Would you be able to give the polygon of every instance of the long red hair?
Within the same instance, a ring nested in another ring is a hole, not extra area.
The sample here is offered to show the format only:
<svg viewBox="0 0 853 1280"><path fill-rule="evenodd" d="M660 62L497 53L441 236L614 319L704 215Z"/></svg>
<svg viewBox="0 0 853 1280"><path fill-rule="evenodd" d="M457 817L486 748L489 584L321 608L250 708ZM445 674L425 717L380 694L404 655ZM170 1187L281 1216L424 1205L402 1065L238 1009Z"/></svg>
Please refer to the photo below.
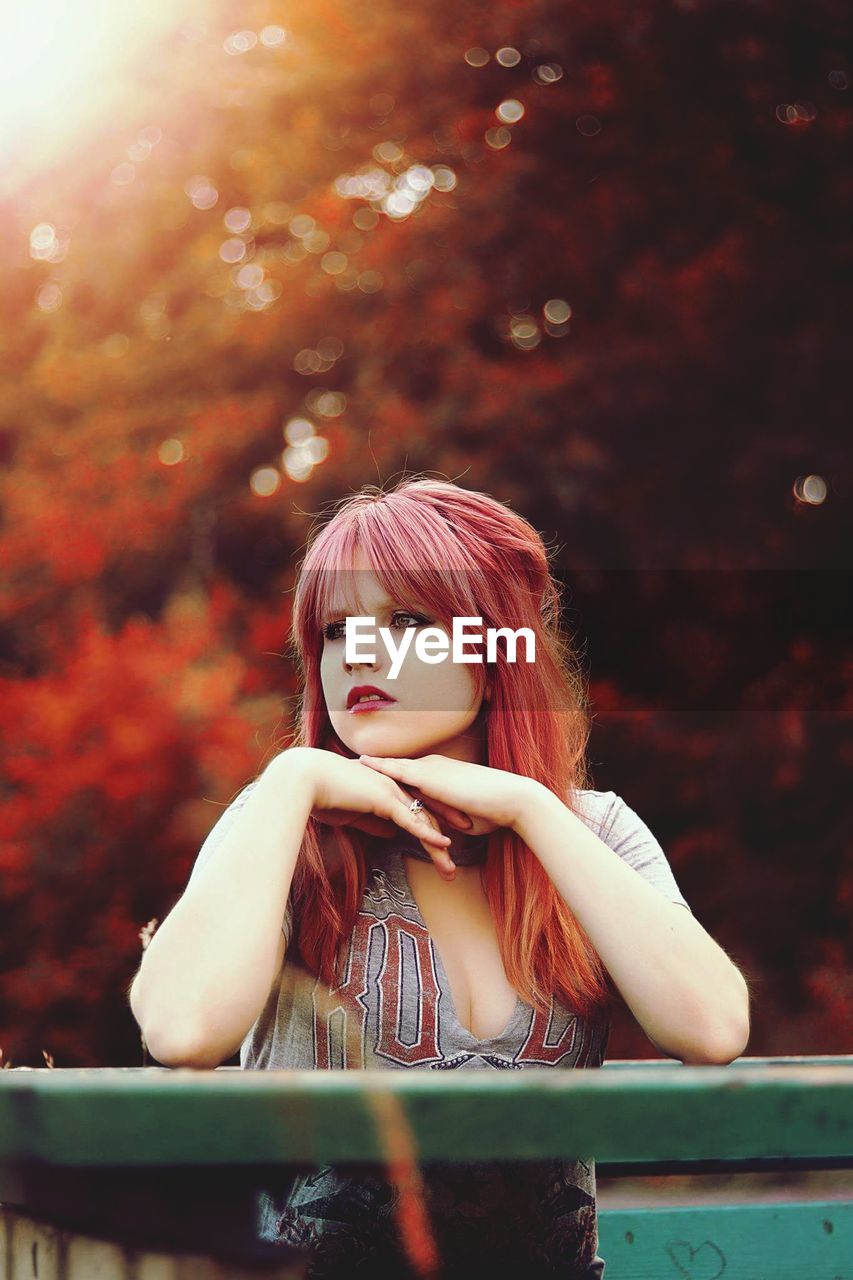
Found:
<svg viewBox="0 0 853 1280"><path fill-rule="evenodd" d="M383 587L394 600L421 600L450 628L454 616L481 616L484 627L530 628L535 636L535 662L508 663L501 642L491 672L491 698L480 707L485 719L486 765L538 779L575 811L575 791L588 787L586 758L589 724L584 676L571 640L560 627L560 587L551 574L545 543L531 524L496 499L449 482L414 476L386 491L371 485L340 501L309 544L294 587L291 647L301 678L296 731L287 745L319 747L355 759L334 732L326 708L320 675L323 618L360 612L352 590L357 552L362 552ZM600 1016L619 996L596 950L533 853L512 830L501 829L487 836L487 857L481 873L508 981L526 1001L547 1014L552 994L580 1016ZM341 944L352 932L366 884L367 834L355 828L328 828L310 817L290 889L296 920L294 936L303 965L331 986L336 985ZM469 668L482 690L487 679L485 663ZM323 850L332 830L339 854L332 860Z"/></svg>

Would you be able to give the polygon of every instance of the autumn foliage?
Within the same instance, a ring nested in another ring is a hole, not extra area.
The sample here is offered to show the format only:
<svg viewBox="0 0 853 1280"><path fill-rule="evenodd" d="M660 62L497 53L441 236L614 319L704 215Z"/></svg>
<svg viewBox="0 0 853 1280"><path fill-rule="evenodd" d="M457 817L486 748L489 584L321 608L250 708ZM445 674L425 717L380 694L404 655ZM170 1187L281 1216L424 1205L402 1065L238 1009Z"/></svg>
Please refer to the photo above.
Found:
<svg viewBox="0 0 853 1280"><path fill-rule="evenodd" d="M128 65L126 97L3 198L0 432L0 1042L6 1062L137 1066L142 1050L126 996L147 921L167 915L216 816L289 730L296 676L286 658L290 588L315 513L339 495L412 469L445 475L511 503L555 543L569 626L586 655L595 720L589 752L597 787L622 793L658 835L695 914L752 980L752 1055L849 1052L851 1035L849 802L849 436L850 14L842 5L664 0L638 5L499 0L424 5L219 0ZM609 1056L646 1056L654 1051L628 1015L611 1037Z"/></svg>

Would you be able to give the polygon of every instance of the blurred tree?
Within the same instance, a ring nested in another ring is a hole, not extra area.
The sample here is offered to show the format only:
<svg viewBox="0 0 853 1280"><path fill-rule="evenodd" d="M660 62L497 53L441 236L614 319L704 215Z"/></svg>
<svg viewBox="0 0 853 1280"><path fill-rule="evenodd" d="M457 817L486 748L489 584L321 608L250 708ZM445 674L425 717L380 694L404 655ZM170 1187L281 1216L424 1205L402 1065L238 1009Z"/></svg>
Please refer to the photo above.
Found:
<svg viewBox="0 0 853 1280"><path fill-rule="evenodd" d="M2 225L4 381L0 382L0 822L3 928L0 1043L8 1058L41 1064L43 1047L62 1065L138 1063L138 1036L123 993L140 957L139 928L171 909L216 808L258 769L288 725L287 594L315 510L362 484L425 468L509 501L560 544L556 567L567 583L568 618L589 650L597 785L621 791L656 831L698 916L756 981L751 1053L844 1051L850 1047L849 914L853 890L842 832L850 707L846 437L851 188L843 147L850 127L851 14L838 3L668 1L645 5L462 0L450 6L220 0L174 29L127 70L127 94L47 168L6 189ZM611 1056L644 1056L652 1048L628 1019L611 1039Z"/></svg>

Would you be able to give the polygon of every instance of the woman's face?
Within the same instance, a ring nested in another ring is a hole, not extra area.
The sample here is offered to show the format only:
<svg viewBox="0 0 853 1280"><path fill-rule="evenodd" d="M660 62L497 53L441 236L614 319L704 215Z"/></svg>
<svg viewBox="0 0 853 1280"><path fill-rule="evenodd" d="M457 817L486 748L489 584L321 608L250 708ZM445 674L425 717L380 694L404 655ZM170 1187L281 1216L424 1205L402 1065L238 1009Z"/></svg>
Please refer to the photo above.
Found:
<svg viewBox="0 0 853 1280"><path fill-rule="evenodd" d="M432 752L475 763L483 762L484 742L481 724L473 725L481 706L471 665L453 662L450 649L443 661L433 664L422 661L415 651L415 639L426 626L437 626L450 639L449 632L428 609L407 607L403 602L389 599L381 583L362 558L356 565L356 593L364 609L360 615L372 620L361 628L360 652L372 655L376 661L347 664L345 652L345 613L330 619L326 624L320 670L324 695L331 724L340 741L355 754L415 758ZM368 711L347 709L347 694L354 686L372 685L395 700ZM379 627L389 627L395 648L403 644L405 630L413 630L411 642L394 680L389 677L395 662L379 633ZM468 645L467 653L483 652Z"/></svg>

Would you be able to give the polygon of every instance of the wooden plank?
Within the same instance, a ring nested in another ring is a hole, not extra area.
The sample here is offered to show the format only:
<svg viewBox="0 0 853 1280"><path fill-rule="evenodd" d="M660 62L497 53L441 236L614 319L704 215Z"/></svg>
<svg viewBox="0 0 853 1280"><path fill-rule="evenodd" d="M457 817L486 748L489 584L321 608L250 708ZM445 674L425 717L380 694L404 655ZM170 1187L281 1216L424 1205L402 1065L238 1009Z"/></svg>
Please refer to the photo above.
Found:
<svg viewBox="0 0 853 1280"><path fill-rule="evenodd" d="M801 1066L853 1066L853 1055L784 1055L767 1057L738 1057L731 1065L739 1069L759 1069L768 1065ZM684 1064L672 1060L654 1059L616 1059L605 1062L600 1069L606 1072L626 1070L632 1071L658 1068L662 1065L683 1066ZM219 1068L223 1070L241 1070L237 1068Z"/></svg>
<svg viewBox="0 0 853 1280"><path fill-rule="evenodd" d="M849 1280L853 1273L853 1204L828 1201L803 1204L773 1204L632 1210L599 1210L599 1253L605 1260L605 1280L804 1280Z"/></svg>
<svg viewBox="0 0 853 1280"><path fill-rule="evenodd" d="M386 1148L380 1116L389 1104L422 1161L589 1157L611 1162L776 1158L810 1160L827 1158L853 1162L853 1064L809 1063L714 1067L666 1063L631 1071L529 1069L517 1072L339 1071L214 1071L94 1068L0 1072L0 1168L45 1163L68 1167L318 1163L383 1160Z"/></svg>
<svg viewBox="0 0 853 1280"><path fill-rule="evenodd" d="M701 1175L800 1173L807 1171L843 1171L853 1169L853 1156L830 1157L819 1157L808 1155L800 1155L792 1157L771 1157L762 1159L747 1157L709 1160L699 1159L624 1161L596 1160L596 1169L604 1176L619 1178L632 1178L640 1176Z"/></svg>

